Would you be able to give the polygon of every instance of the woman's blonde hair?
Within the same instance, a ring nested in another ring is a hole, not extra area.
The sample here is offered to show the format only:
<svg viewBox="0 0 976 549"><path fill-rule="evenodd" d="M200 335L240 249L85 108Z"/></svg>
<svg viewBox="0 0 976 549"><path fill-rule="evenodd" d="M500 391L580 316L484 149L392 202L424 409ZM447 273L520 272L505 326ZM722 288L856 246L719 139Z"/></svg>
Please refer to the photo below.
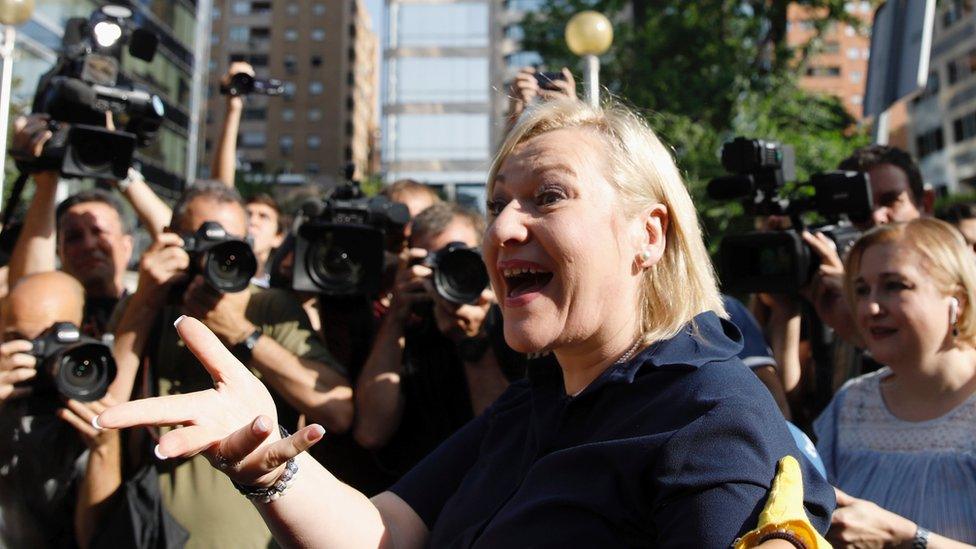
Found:
<svg viewBox="0 0 976 549"><path fill-rule="evenodd" d="M543 103L527 111L505 139L492 164L488 178L488 195L492 194L496 174L505 160L517 146L539 135L560 129L585 128L597 132L607 146L609 171L608 179L620 194L619 204L628 215L638 215L659 203L666 207L668 215L665 252L659 262L650 269L645 270L640 290L640 327L645 343L673 337L700 312L711 311L725 317L724 307L717 286L712 263L704 245L696 210L671 155L644 120L630 109L615 103L594 107L576 100L562 100Z"/></svg>
<svg viewBox="0 0 976 549"><path fill-rule="evenodd" d="M976 341L976 315L972 314L976 302L976 258L960 233L951 224L932 218L921 218L905 223L888 224L877 227L866 233L854 244L848 253L845 263L844 293L849 306L853 312L856 306L854 288L854 282L858 277L864 253L873 246L888 243L908 244L921 261L922 267L942 292L959 297L961 306L957 320L958 339L971 342Z"/></svg>

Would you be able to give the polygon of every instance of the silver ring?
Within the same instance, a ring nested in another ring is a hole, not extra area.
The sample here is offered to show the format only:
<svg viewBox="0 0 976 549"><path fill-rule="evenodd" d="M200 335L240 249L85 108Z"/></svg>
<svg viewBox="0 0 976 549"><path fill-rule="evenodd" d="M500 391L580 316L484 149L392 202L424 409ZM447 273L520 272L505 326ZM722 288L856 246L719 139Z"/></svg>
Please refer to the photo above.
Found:
<svg viewBox="0 0 976 549"><path fill-rule="evenodd" d="M218 469L225 470L233 468L237 466L241 462L231 462L230 460L223 456L218 448L215 459Z"/></svg>

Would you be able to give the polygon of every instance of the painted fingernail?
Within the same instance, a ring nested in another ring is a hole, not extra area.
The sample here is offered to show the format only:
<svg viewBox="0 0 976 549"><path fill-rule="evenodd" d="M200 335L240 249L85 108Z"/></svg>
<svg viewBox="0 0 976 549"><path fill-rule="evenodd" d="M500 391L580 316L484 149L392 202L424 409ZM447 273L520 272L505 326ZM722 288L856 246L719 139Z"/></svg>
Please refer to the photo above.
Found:
<svg viewBox="0 0 976 549"><path fill-rule="evenodd" d="M322 437L325 433L325 429L321 426L316 424L316 425L311 426L306 437L310 440L314 440Z"/></svg>
<svg viewBox="0 0 976 549"><path fill-rule="evenodd" d="M98 416L96 416L92 418L91 423L92 427L99 431L105 430L100 425L98 421Z"/></svg>
<svg viewBox="0 0 976 549"><path fill-rule="evenodd" d="M269 431L269 423L267 419L263 416L259 416L255 421L254 426L260 434Z"/></svg>
<svg viewBox="0 0 976 549"><path fill-rule="evenodd" d="M157 443L154 448L154 453L157 458L158 459L162 461L168 459L167 456L163 455L160 450L160 446Z"/></svg>
<svg viewBox="0 0 976 549"><path fill-rule="evenodd" d="M186 318L186 315L181 315L173 322L174 327L178 327L181 322Z"/></svg>

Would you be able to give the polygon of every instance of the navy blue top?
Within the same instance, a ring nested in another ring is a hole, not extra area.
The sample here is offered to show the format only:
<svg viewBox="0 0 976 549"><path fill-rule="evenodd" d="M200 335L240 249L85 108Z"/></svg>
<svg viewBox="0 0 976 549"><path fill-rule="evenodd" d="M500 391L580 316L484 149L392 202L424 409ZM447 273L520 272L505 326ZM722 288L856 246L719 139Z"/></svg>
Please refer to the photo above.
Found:
<svg viewBox="0 0 976 549"><path fill-rule="evenodd" d="M728 295L722 295L723 303L731 321L738 329L742 336L742 347L738 355L745 365L750 368L757 368L763 366L771 366L776 367L776 362L760 327L751 312L737 299Z"/></svg>
<svg viewBox="0 0 976 549"><path fill-rule="evenodd" d="M780 458L791 453L803 464L807 513L816 528L825 533L834 504L833 491L798 450L769 392L737 357L741 336L733 325L709 312L701 314L677 337L655 343L628 362L610 367L575 399L566 396L560 370L552 365L530 368L529 378L513 384L491 407L452 436L391 488L422 518L430 530L431 547L649 546L728 547L735 538L755 527Z"/></svg>

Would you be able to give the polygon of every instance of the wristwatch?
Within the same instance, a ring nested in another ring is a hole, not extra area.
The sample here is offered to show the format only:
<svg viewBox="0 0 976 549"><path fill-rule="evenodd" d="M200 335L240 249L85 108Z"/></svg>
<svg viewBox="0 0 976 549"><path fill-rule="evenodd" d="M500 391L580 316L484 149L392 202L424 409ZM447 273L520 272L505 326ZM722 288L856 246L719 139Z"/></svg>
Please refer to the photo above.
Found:
<svg viewBox="0 0 976 549"><path fill-rule="evenodd" d="M912 549L923 549L927 548L929 537L931 533L930 531L920 526L918 526L914 537L912 541Z"/></svg>
<svg viewBox="0 0 976 549"><path fill-rule="evenodd" d="M472 363L478 362L484 355L488 349L490 344L489 338L485 334L472 337L467 337L461 340L457 345L458 353L463 362Z"/></svg>
<svg viewBox="0 0 976 549"><path fill-rule="evenodd" d="M258 327L242 341L233 346L231 349L232 354L243 364L248 364L252 357L253 351L263 333L262 328Z"/></svg>

